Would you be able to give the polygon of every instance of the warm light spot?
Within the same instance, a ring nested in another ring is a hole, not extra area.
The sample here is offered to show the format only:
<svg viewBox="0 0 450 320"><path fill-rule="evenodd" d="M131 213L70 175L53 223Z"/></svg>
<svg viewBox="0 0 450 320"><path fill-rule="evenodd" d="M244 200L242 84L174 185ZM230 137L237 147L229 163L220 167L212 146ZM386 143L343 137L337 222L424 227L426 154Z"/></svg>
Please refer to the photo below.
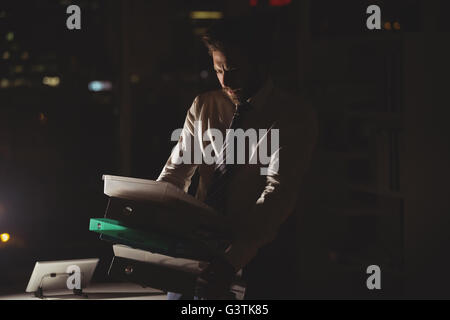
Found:
<svg viewBox="0 0 450 320"><path fill-rule="evenodd" d="M26 51L22 53L21 58L23 60L28 60L29 58L29 53Z"/></svg>
<svg viewBox="0 0 450 320"><path fill-rule="evenodd" d="M48 77L48 76L43 78L43 84L46 85L53 87L55 87L59 85L60 83L60 78L58 77Z"/></svg>
<svg viewBox="0 0 450 320"><path fill-rule="evenodd" d="M46 69L44 65L33 65L32 68L32 72L42 72L46 70L44 69Z"/></svg>
<svg viewBox="0 0 450 320"><path fill-rule="evenodd" d="M15 87L19 87L24 86L28 84L28 81L24 78L16 78L13 83L14 88Z"/></svg>
<svg viewBox="0 0 450 320"><path fill-rule="evenodd" d="M140 82L140 78L138 74L132 74L130 77L131 84L132 83L138 83Z"/></svg>
<svg viewBox="0 0 450 320"><path fill-rule="evenodd" d="M0 88L8 88L10 85L10 81L8 79L4 78L0 80Z"/></svg>
<svg viewBox="0 0 450 320"><path fill-rule="evenodd" d="M384 29L389 30L393 29L392 28L391 23L389 22L385 22L384 25Z"/></svg>
<svg viewBox="0 0 450 320"><path fill-rule="evenodd" d="M394 22L393 24L393 28L396 30L400 30L401 28L401 26L399 22Z"/></svg>
<svg viewBox="0 0 450 320"><path fill-rule="evenodd" d="M10 235L8 233L4 233L0 235L0 239L2 242L6 242L10 240Z"/></svg>
<svg viewBox="0 0 450 320"><path fill-rule="evenodd" d="M13 41L14 39L14 33L12 32L8 32L6 35L6 40L9 41Z"/></svg>
<svg viewBox="0 0 450 320"><path fill-rule="evenodd" d="M7 51L5 51L2 56L3 59L6 60L10 58L10 53Z"/></svg>
<svg viewBox="0 0 450 320"><path fill-rule="evenodd" d="M207 28L199 27L196 28L195 27L193 31L196 36L200 36L204 35L207 31Z"/></svg>
<svg viewBox="0 0 450 320"><path fill-rule="evenodd" d="M14 72L17 73L22 73L24 70L24 66L22 65L18 65L14 67Z"/></svg>
<svg viewBox="0 0 450 320"><path fill-rule="evenodd" d="M47 118L44 113L40 112L42 113L39 113L39 121L44 123L45 122L47 121Z"/></svg>
<svg viewBox="0 0 450 320"><path fill-rule="evenodd" d="M222 19L223 17L223 13L219 11L192 11L190 14L191 19Z"/></svg>

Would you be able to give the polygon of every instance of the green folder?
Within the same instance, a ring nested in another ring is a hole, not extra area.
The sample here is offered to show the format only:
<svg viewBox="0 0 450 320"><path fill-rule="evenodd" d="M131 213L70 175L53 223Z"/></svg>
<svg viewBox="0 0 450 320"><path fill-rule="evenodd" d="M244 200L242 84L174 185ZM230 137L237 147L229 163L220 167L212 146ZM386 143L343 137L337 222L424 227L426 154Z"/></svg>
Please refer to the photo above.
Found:
<svg viewBox="0 0 450 320"><path fill-rule="evenodd" d="M176 240L153 233L145 233L141 231L130 228L122 224L119 221L105 218L91 218L90 223L89 230L98 233L118 242L144 249L151 249L164 252L168 252L172 246L176 243Z"/></svg>
<svg viewBox="0 0 450 320"><path fill-rule="evenodd" d="M162 235L156 232L145 232L131 228L116 220L105 218L91 218L90 223L89 230L100 234L101 239L115 243L122 244L138 249L146 250L154 253L158 253L174 257L204 260L209 260L215 253L205 246L186 239L181 239L174 237Z"/></svg>

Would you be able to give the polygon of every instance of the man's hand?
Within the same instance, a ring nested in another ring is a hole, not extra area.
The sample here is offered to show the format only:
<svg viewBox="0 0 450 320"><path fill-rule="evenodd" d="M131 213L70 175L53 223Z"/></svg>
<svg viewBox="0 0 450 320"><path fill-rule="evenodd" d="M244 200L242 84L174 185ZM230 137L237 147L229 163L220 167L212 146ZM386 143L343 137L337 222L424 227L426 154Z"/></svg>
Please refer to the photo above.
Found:
<svg viewBox="0 0 450 320"><path fill-rule="evenodd" d="M223 259L217 259L208 264L208 265L201 273L198 277L196 282L195 295L201 298L216 300L223 299L233 299L233 296L230 292L230 285L236 273L233 266Z"/></svg>

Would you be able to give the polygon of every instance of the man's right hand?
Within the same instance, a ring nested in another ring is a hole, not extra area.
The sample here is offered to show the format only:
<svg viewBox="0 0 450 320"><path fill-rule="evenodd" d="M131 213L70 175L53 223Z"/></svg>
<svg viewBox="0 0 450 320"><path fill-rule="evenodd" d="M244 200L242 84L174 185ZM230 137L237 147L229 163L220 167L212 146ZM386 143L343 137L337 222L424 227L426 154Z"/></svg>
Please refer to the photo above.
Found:
<svg viewBox="0 0 450 320"><path fill-rule="evenodd" d="M206 268L201 272L196 281L195 295L201 298L213 300L229 300L234 299L234 295L230 292L230 288L232 281L235 276L236 272L231 264L221 259L217 259L208 264Z"/></svg>

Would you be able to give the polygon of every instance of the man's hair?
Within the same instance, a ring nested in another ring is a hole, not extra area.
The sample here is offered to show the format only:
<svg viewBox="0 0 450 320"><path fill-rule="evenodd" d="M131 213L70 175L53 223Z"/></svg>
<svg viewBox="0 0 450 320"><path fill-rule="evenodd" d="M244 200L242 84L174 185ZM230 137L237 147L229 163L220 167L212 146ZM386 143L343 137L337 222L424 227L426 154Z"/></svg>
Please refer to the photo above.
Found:
<svg viewBox="0 0 450 320"><path fill-rule="evenodd" d="M268 62L267 60L270 56L270 34L264 25L256 19L251 17L245 16L247 17L229 18L221 20L212 25L202 37L202 40L211 55L213 51L219 51L225 53L230 47L239 48L247 52L253 59Z"/></svg>

